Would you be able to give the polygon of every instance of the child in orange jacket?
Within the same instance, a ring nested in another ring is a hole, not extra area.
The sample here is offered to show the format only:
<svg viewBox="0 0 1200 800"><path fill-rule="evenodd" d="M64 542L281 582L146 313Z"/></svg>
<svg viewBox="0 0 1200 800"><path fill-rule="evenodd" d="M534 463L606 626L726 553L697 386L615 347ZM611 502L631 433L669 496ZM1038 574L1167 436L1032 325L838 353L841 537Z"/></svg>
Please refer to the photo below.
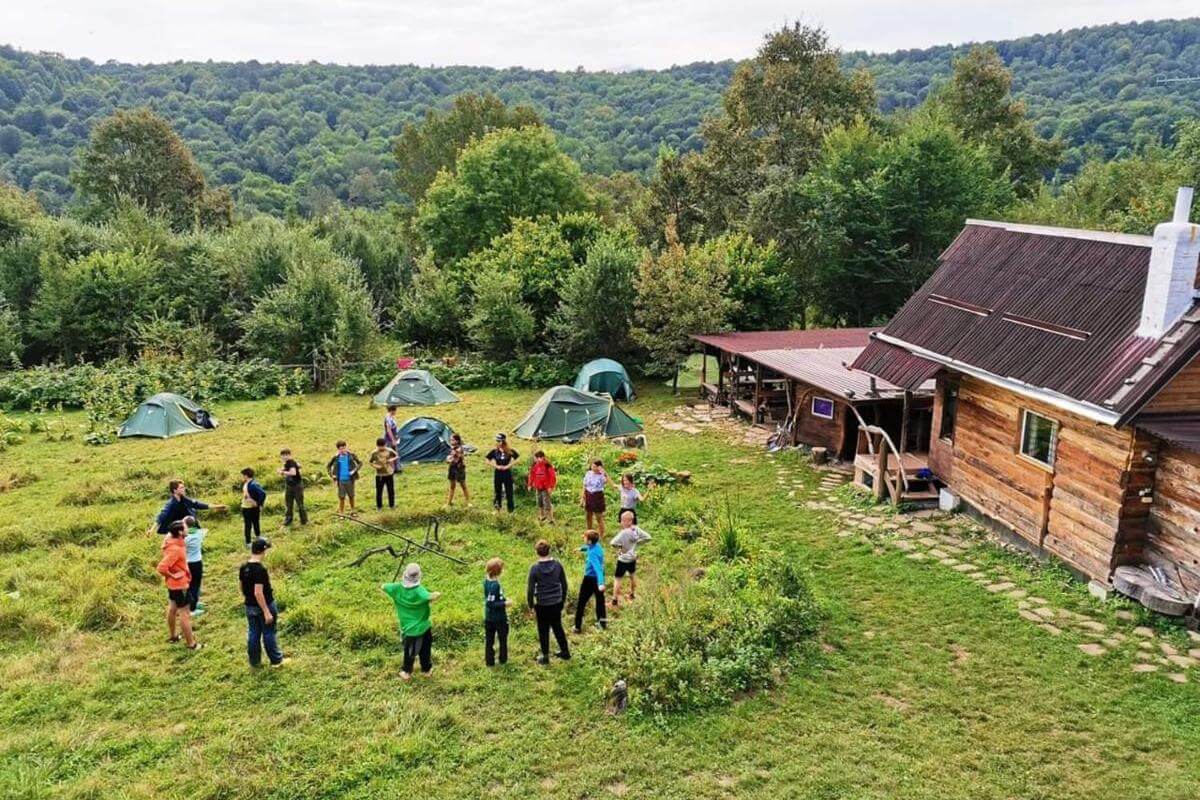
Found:
<svg viewBox="0 0 1200 800"><path fill-rule="evenodd" d="M551 494L557 483L557 477L555 469L541 449L534 453L534 461L530 468L527 483L528 488L536 490L539 522L553 522L553 512Z"/></svg>
<svg viewBox="0 0 1200 800"><path fill-rule="evenodd" d="M189 598L189 591L191 576L187 561L185 539L186 526L180 519L168 525L168 534L164 539L162 545L162 557L157 567L157 571L164 576L168 595L168 607L166 616L170 643L178 642L180 637L176 633L177 618L188 648L194 650L201 648L192 631Z"/></svg>

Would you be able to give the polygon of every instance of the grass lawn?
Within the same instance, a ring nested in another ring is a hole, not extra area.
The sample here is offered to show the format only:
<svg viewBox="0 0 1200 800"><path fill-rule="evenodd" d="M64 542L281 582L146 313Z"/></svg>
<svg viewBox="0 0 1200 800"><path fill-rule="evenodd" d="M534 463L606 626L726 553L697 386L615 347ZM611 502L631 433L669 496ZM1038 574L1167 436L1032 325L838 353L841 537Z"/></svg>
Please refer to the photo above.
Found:
<svg viewBox="0 0 1200 800"><path fill-rule="evenodd" d="M698 435L659 427L679 401L648 383L631 412L647 420L652 460L695 473L694 488L669 501L718 508L728 497L738 511L750 550L803 562L829 615L819 645L787 665L779 686L722 709L658 720L608 716L603 710L603 677L590 656L605 643L599 631L575 638L576 659L537 668L533 625L523 614L523 585L533 539L544 534L562 546L573 589L582 572L576 546L583 512L571 502L585 448L548 447L564 476L557 527L540 532L529 495L520 495L516 517L496 520L490 510L490 479L476 454L468 466L476 509L446 514L442 540L469 568L421 557L429 588L447 593L434 610L434 675L403 686L399 679L400 648L390 601L377 589L396 567L386 556L353 570L346 565L381 537L330 517L336 501L328 483L307 490L314 523L283 533L275 453L286 444L315 476L343 435L364 458L381 418L363 399L317 395L282 413L276 401L230 404L214 409L224 424L215 432L167 441L129 440L99 449L35 434L0 455L0 733L0 797L322 797L791 798L1195 798L1200 781L1200 668L1176 685L1159 670L1138 674L1139 620L1123 621L1062 574L978 542L970 558L1054 606L1086 613L1120 637L1098 658L1081 652L1075 628L1054 636L1029 620L1028 604L936 562L888 545L886 530L838 537L846 523L827 502L848 502L793 456L768 458L708 429ZM247 464L270 476L264 529L277 543L267 556L281 610L280 642L293 660L283 669L251 672L244 660L244 621L234 573L244 557L240 518L209 516L204 589L208 612L197 625L206 649L196 654L165 643L164 590L155 570L160 539L144 530L164 499L166 479L181 476L197 498L236 505L235 476ZM661 498L647 505L643 524L656 538L642 550L643 595L672 586L708 557L710 541L685 542L655 523L664 512ZM481 564L495 554L506 559L505 589L516 601L510 665L490 671L482 665ZM485 451L495 430L515 424L537 392L473 391L461 403L432 410ZM444 502L444 467L422 465L398 478L399 508L363 518L418 529ZM1189 646L1182 631L1163 629L1152 645ZM613 624L637 625L638 606L623 611ZM513 440L527 459L531 443Z"/></svg>

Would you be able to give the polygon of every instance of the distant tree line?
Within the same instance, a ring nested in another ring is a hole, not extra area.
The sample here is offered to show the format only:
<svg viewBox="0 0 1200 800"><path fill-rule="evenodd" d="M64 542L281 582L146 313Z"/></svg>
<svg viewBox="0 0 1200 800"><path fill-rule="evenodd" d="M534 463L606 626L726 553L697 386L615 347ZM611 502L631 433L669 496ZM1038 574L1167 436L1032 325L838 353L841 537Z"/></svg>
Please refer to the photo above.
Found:
<svg viewBox="0 0 1200 800"><path fill-rule="evenodd" d="M181 134L211 186L228 190L240 211L318 217L335 203L362 209L416 201L448 154L424 149L412 135L430 112L443 112L462 94L492 95L527 121L535 115L555 132L561 148L590 176L650 175L662 146L687 154L704 146L701 124L721 106L721 96L737 65L728 61L620 73L558 72L521 69L385 67L243 63L102 64L0 47L0 178L33 193L46 210L61 211L76 197L69 173L96 125L118 110L149 107ZM1013 90L1039 137L1060 139L1065 150L1055 169L1066 178L1089 160L1124 157L1156 144L1171 146L1177 123L1200 112L1200 83L1158 83L1160 77L1200 76L1200 19L1101 26L991 43L1014 77ZM920 106L950 78L953 63L971 48L950 46L882 54L848 53L840 58L843 70L865 69L873 77L877 110L883 115ZM480 107L468 126L487 121L488 107ZM410 160L399 166L389 155L398 147Z"/></svg>

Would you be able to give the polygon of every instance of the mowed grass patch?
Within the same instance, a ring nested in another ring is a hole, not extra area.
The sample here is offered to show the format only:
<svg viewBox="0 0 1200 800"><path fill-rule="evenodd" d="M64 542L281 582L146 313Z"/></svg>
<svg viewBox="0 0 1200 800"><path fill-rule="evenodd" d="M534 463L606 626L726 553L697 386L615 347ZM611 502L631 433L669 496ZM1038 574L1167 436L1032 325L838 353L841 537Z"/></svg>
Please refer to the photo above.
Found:
<svg viewBox="0 0 1200 800"><path fill-rule="evenodd" d="M337 498L321 473L339 437L366 458L383 416L360 398L314 395L280 413L274 400L217 407L223 426L214 432L166 441L129 440L98 449L34 436L6 452L3 473L37 477L0 496L0 570L0 797L165 797L186 789L191 797L371 797L417 790L428 797L895 798L1191 798L1200 779L1200 700L1196 687L1131 673L1127 659L1084 657L1069 638L1053 638L1016 617L1012 605L940 565L919 563L856 538L837 538L837 517L791 504L786 492L814 488L820 479L792 455L773 458L715 437L666 432L655 421L680 401L648 382L630 412L647 420L651 460L694 472L693 485L650 498L642 516L655 541L643 547L640 594L667 591L713 557L712 530L728 501L737 513L740 540L755 558L789 560L809 576L827 616L816 653L781 666L775 686L707 711L636 720L604 713L603 633L572 637L575 659L537 669L534 625L523 609L524 579L536 538L551 539L566 565L574 593L581 575L578 472L586 453L615 454L610 447L548 447L562 474L555 526L538 526L530 496L521 493L517 515L494 517L482 457L497 430L511 429L539 392L465 391L462 403L420 411L446 420L481 451L468 461L474 509L443 512L446 484L443 466L412 467L397 479L398 509L375 514L370 479L358 487L363 516L420 537L430 515L443 514L442 544L469 568L419 555L429 587L446 593L434 610L434 676L402 685L394 613L377 584L392 577L397 563L382 554L353 569L348 563L389 538L332 517ZM197 628L207 648L197 655L165 644L164 591L154 568L161 539L145 532L176 475L201 499L231 505L233 514L207 516L205 614ZM249 671L235 571L245 555L237 506L237 472L246 465L261 471L271 494L262 524L276 544L268 558L282 611L281 642L295 660L281 671ZM488 671L482 664L482 563L493 555L505 559L504 588L515 601L510 665ZM290 447L316 482L308 491L312 525L281 529L282 495L273 473L282 446ZM1057 603L1088 603L1084 590L1058 573L1017 564L1031 586ZM78 506L59 502L86 487L115 500ZM619 610L612 626L637 625L648 603ZM512 441L528 462L535 445ZM788 469L784 486L775 479L777 460Z"/></svg>

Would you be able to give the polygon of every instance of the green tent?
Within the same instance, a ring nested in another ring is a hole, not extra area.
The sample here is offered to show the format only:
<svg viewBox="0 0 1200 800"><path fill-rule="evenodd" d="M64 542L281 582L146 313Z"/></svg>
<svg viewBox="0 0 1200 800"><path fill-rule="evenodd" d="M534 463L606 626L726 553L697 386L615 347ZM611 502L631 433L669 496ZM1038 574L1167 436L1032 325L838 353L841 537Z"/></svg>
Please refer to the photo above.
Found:
<svg viewBox="0 0 1200 800"><path fill-rule="evenodd" d="M525 439L542 440L549 439L572 443L589 436L613 438L638 434L643 428L608 397L581 391L565 385L547 390L515 428L515 435Z"/></svg>
<svg viewBox="0 0 1200 800"><path fill-rule="evenodd" d="M426 370L410 369L401 372L374 397L373 402L377 406L402 405L409 406L414 405L423 406L457 402L459 398L442 384Z"/></svg>
<svg viewBox="0 0 1200 800"><path fill-rule="evenodd" d="M407 421L399 428L397 452L399 463L443 463L450 454L452 430L445 422L429 417L416 417Z"/></svg>
<svg viewBox="0 0 1200 800"><path fill-rule="evenodd" d="M118 429L118 437L133 437L138 436L164 438L199 432L216 426L216 422L205 410L189 399L173 393L159 393L144 401Z"/></svg>
<svg viewBox="0 0 1200 800"><path fill-rule="evenodd" d="M623 365L613 359L601 358L590 361L579 370L574 383L574 388L581 391L608 394L615 400L630 401L634 399L634 390L633 385Z"/></svg>

